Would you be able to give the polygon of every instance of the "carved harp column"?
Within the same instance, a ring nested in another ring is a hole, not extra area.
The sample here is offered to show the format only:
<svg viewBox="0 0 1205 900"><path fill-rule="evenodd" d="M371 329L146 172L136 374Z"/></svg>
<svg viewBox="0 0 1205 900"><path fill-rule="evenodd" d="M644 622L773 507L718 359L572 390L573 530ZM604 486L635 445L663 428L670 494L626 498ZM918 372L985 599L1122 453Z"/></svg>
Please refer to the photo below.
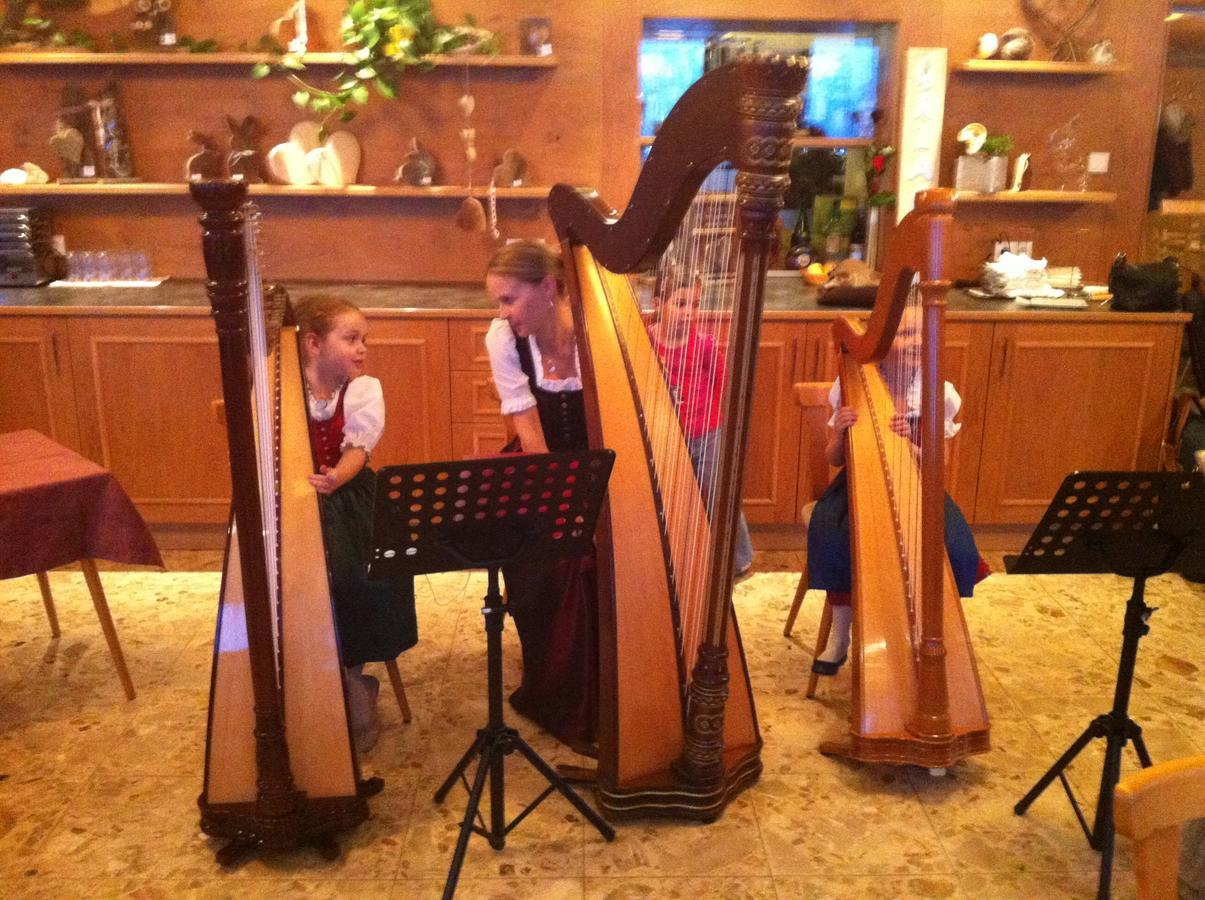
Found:
<svg viewBox="0 0 1205 900"><path fill-rule="evenodd" d="M774 244L806 69L804 61L748 57L710 72L688 90L664 122L623 216L618 216L594 195L559 184L549 197L550 213L562 242L578 337L592 447L610 447L618 453L599 534L601 660L599 798L607 815L663 815L715 819L734 792L754 781L761 770L759 736L745 661L731 607L734 545L767 261ZM692 469L686 439L627 274L656 269L673 241L676 262L687 259L713 263L697 281L713 302L720 343L729 347L720 403L722 425L715 450L716 476L707 502L696 479L674 476ZM721 266L712 251L683 252L693 232L733 234ZM682 223L702 204L711 227L692 229Z"/></svg>

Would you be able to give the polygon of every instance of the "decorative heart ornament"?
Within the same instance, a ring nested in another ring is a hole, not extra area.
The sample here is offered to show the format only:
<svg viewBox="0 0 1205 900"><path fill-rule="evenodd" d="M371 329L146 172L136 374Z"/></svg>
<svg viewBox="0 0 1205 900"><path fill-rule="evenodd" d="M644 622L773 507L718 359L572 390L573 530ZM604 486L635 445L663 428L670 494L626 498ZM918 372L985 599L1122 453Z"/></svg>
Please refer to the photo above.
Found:
<svg viewBox="0 0 1205 900"><path fill-rule="evenodd" d="M289 141L275 146L267 155L270 172L278 181L293 185L319 184L331 187L339 187L355 183L361 159L361 148L355 136L345 131L335 132L320 144L318 138L321 126L313 122L300 122L291 130Z"/></svg>

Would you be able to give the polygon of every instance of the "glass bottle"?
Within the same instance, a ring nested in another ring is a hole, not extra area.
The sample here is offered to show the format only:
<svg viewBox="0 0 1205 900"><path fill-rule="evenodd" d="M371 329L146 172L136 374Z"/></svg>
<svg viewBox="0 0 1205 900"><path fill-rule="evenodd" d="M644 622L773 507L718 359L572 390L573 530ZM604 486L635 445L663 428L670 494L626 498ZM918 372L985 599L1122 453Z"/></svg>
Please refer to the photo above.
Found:
<svg viewBox="0 0 1205 900"><path fill-rule="evenodd" d="M843 258L844 235L842 224L840 207L838 203L833 203L831 210L830 217L825 227L824 234L824 257L826 262L836 262Z"/></svg>
<svg viewBox="0 0 1205 900"><path fill-rule="evenodd" d="M866 220L867 211L865 207L860 207L857 211L849 239L849 259L864 260L866 256L867 233Z"/></svg>
<svg viewBox="0 0 1205 900"><path fill-rule="evenodd" d="M787 263L788 268L799 269L806 268L811 262L811 236L807 224L807 214L803 204L799 208L788 254Z"/></svg>

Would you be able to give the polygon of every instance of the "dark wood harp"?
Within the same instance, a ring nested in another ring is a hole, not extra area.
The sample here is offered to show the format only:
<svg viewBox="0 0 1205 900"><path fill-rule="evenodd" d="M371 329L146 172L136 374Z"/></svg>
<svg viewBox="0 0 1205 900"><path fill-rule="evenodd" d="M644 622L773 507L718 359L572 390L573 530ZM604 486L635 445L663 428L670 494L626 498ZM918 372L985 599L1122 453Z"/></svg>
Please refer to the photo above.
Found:
<svg viewBox="0 0 1205 900"><path fill-rule="evenodd" d="M889 248L876 304L865 326L844 318L834 323L844 404L858 410L858 419L847 435L847 460L853 564L854 640L852 649L853 701L850 735L845 741L822 743L821 750L862 760L943 768L969 755L989 750L989 721L961 603L946 553L944 519L944 381L941 368L945 306L949 282L942 277L943 250L954 206L952 191L936 190L919 193L915 209L898 225ZM920 370L919 461L911 439L896 434L889 425L898 405L877 365L886 355L905 315L917 316L921 337L916 363Z"/></svg>
<svg viewBox="0 0 1205 900"><path fill-rule="evenodd" d="M599 800L607 815L667 815L714 820L734 793L755 780L761 769L759 735L746 665L731 607L733 545L767 260L776 240L776 223L788 177L791 141L806 70L803 61L749 57L710 72L687 91L662 126L625 212L619 218L594 195L558 184L549 197L550 214L561 239L575 315L592 447L612 447L617 453L607 504L599 526L600 654ZM731 347L716 479L709 521L694 479L669 485L665 472L691 470L685 442L627 274L655 268L704 182L721 163L737 170L729 210L736 250L723 280L734 300L726 337ZM675 527L675 521L704 527Z"/></svg>
<svg viewBox="0 0 1205 900"><path fill-rule="evenodd" d="M232 840L218 855L219 862L230 863L251 849L289 849L309 842L329 856L339 852L330 835L367 819L367 803L359 794L359 770L351 742L316 493L305 478L313 468L295 326L266 323L245 186L241 181L194 182L190 191L200 207L208 291L218 336L232 480L233 510L222 582L211 687L203 792L199 799L203 832Z"/></svg>

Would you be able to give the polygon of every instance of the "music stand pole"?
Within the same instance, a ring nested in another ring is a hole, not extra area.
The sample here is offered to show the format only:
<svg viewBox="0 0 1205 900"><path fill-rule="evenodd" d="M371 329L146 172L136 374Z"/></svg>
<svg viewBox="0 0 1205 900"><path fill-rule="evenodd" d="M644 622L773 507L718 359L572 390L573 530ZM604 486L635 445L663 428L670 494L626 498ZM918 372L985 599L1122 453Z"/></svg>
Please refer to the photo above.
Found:
<svg viewBox="0 0 1205 900"><path fill-rule="evenodd" d="M1021 816L1055 779L1059 779L1091 847L1102 852L1097 898L1109 900L1115 837L1113 814L1114 791L1120 777L1122 751L1131 740L1143 768L1153 765L1139 726L1128 714L1140 639L1149 632L1148 620L1155 610L1144 602L1146 579L1184 564L1185 549L1200 537L1205 482L1199 473L1086 472L1068 475L1020 556L1005 560L1011 574L1111 572L1134 580L1127 604L1112 709L1095 718L1014 807L1014 812ZM1094 821L1090 829L1064 770L1092 740L1104 737L1106 746Z"/></svg>
<svg viewBox="0 0 1205 900"><path fill-rule="evenodd" d="M482 609L487 640L488 720L433 797L440 804L458 780L469 789L468 801L443 892L444 900L452 900L472 832L484 836L495 850L503 850L507 834L556 790L609 842L616 833L514 729L506 725L503 714L502 633L507 609L499 587L500 567L515 560L531 563L578 555L592 549L592 533L614 459L613 452L604 450L545 454L383 468L378 474L371 577L487 568L488 586ZM547 787L508 824L505 818L504 757L517 751L546 779ZM487 829L478 812L488 778L490 797L490 823ZM471 786L464 775L475 757L479 761Z"/></svg>

